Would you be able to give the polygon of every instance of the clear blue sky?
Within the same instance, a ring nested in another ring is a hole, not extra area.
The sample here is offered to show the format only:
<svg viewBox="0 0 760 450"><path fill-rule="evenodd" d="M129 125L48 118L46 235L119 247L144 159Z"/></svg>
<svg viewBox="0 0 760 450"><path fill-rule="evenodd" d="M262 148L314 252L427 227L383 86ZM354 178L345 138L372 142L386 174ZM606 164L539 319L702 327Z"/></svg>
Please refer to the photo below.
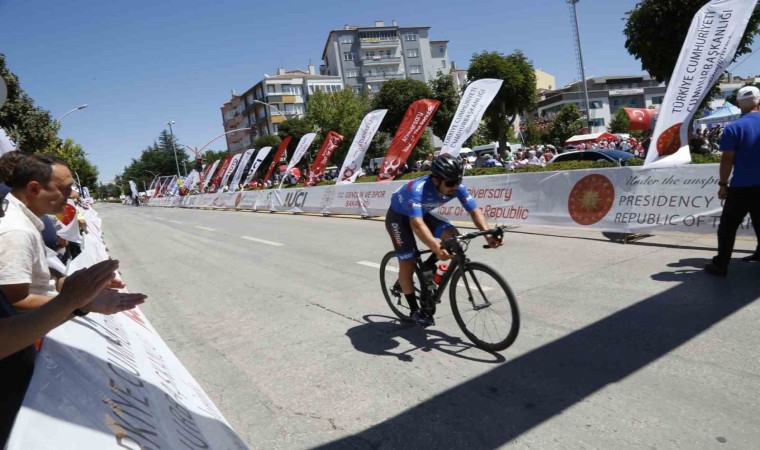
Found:
<svg viewBox="0 0 760 450"><path fill-rule="evenodd" d="M73 138L82 145L100 171L100 181L109 181L158 136L168 119L176 121L174 132L180 142L198 147L223 130L219 107L229 99L231 88L240 93L283 65L286 69L305 68L310 59L318 67L327 33L346 24L369 25L376 20L397 20L400 25L431 26L431 38L450 40L449 55L460 67L467 67L472 53L483 50L507 52L520 48L537 67L556 76L559 86L577 79L568 8L565 0L390 0L351 2L333 0L268 2L233 0L96 1L92 0L0 0L0 48L11 71L19 76L22 86L41 107L51 111L54 118L85 102L90 108L70 114L63 122L60 136ZM578 6L587 75L641 73L640 64L626 53L622 31L624 13L635 5L636 0L582 0ZM760 56L755 56L742 65L736 75L760 73ZM227 149L223 138L211 145L212 149Z"/></svg>

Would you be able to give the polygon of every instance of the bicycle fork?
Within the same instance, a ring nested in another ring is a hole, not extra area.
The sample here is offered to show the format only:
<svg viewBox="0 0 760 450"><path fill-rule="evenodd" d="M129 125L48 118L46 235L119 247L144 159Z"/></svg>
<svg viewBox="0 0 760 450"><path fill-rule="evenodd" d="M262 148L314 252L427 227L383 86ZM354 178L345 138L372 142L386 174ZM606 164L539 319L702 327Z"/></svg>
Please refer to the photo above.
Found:
<svg viewBox="0 0 760 450"><path fill-rule="evenodd" d="M473 273L472 280L479 293L483 303L476 304L475 300L470 283L467 278L466 262L462 264L461 263L460 268L462 274L461 278L467 292L467 297L473 308L473 310L478 311L489 307L492 305L485 294L484 290L479 281Z"/></svg>

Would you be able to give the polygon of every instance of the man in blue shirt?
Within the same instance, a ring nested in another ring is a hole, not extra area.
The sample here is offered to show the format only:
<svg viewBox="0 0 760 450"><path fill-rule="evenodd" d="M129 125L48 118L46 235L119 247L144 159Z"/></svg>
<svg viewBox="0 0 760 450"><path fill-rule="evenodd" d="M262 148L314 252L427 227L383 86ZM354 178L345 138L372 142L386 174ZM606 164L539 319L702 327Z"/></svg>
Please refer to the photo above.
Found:
<svg viewBox="0 0 760 450"><path fill-rule="evenodd" d="M391 205L386 215L386 228L394 245L399 263L399 285L409 305L412 320L424 327L434 324L433 318L419 308L414 289L413 278L415 267L417 250L415 235L434 253L439 260L449 260L451 256L437 239L444 240L459 234L456 228L446 220L431 214L432 211L456 197L470 216L476 227L481 230L489 229L484 216L462 182L463 170L463 162L461 158L445 154L436 158L431 165L431 175L424 176L411 181L400 188L392 195ZM491 236L486 236L487 243L493 248L501 246L501 241Z"/></svg>
<svg viewBox="0 0 760 450"><path fill-rule="evenodd" d="M760 89L748 85L737 92L737 102L744 116L725 127L721 140L720 148L723 153L720 165L719 198L725 200L718 232L718 255L704 268L708 273L725 278L733 249L737 230L749 212L758 241L757 250L750 256L743 259L747 261L760 261L760 207Z"/></svg>

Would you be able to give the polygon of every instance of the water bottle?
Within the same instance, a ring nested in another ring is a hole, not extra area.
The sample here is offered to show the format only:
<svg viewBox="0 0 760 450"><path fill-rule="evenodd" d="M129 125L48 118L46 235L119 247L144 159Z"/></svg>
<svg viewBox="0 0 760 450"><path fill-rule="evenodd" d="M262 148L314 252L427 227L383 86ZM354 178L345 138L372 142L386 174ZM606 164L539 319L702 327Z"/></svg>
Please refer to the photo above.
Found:
<svg viewBox="0 0 760 450"><path fill-rule="evenodd" d="M437 267L436 271L433 277L433 281L436 285L440 285L442 280L443 280L443 277L448 269L448 265L442 264L438 266Z"/></svg>

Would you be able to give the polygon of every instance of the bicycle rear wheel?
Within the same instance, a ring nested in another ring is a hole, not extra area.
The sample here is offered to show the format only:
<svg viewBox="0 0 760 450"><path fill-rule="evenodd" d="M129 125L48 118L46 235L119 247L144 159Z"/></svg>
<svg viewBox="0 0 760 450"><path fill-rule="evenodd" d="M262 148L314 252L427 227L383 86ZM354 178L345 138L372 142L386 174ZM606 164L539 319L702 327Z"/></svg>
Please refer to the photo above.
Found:
<svg viewBox="0 0 760 450"><path fill-rule="evenodd" d="M398 283L399 267L395 251L391 251L383 257L380 267L380 284L386 301L393 312L402 322L411 322L411 311L408 303ZM414 287L418 297L420 296L420 285L419 278L415 270Z"/></svg>
<svg viewBox="0 0 760 450"><path fill-rule="evenodd" d="M518 306L514 294L504 278L492 268L484 264L476 262L469 262L465 266L457 268L451 279L450 288L450 298L453 314L458 324L467 337L479 348L490 351L497 351L506 349L514 342L519 331L520 322Z"/></svg>

